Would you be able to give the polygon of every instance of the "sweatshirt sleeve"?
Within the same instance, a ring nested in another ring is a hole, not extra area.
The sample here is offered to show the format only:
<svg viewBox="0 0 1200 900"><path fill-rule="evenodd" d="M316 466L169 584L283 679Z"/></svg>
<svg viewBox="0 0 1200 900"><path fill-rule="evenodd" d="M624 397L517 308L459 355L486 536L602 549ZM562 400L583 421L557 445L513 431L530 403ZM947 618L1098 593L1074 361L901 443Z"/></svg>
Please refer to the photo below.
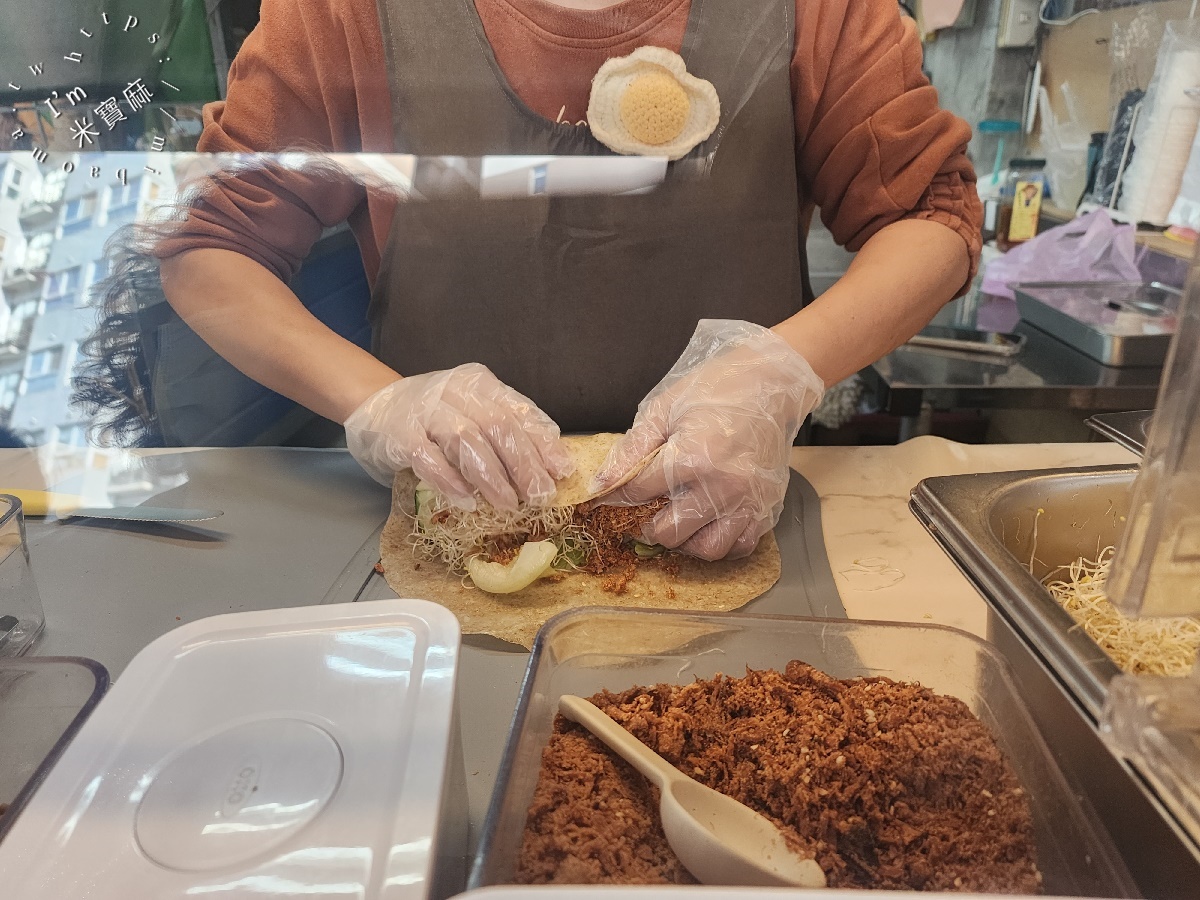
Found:
<svg viewBox="0 0 1200 900"><path fill-rule="evenodd" d="M198 150L205 153L273 153L291 150L353 151L362 149L354 73L364 59L380 60L382 48L370 55L370 31L337 11L364 6L300 0L263 0L259 24L248 37L230 70L227 100L207 105ZM265 160L240 165L234 177L206 178L199 183L185 221L157 246L156 255L163 259L197 247L236 250L258 262L285 281L293 276L324 228L342 222L365 198L365 188L351 180L298 172Z"/></svg>
<svg viewBox="0 0 1200 900"><path fill-rule="evenodd" d="M937 93L922 72L922 50L913 22L902 18L894 0L797 0L796 46L791 68L800 179L837 242L855 251L883 227L905 218L935 221L961 235L970 255L970 275L960 294L965 291L977 269L981 245L982 210L975 187L975 171L965 152L972 133L965 122L939 107Z"/></svg>

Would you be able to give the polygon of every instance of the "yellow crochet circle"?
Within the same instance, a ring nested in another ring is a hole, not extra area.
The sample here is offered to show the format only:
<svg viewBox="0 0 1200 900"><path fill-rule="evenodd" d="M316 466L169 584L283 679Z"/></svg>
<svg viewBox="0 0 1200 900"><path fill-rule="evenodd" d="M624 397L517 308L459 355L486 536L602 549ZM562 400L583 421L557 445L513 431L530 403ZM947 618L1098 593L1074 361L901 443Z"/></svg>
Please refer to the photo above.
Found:
<svg viewBox="0 0 1200 900"><path fill-rule="evenodd" d="M632 136L640 142L653 146L666 143L678 137L684 129L690 110L690 102L684 89L674 77L665 71L658 71L637 76L629 85L620 100L619 108L621 121Z"/></svg>

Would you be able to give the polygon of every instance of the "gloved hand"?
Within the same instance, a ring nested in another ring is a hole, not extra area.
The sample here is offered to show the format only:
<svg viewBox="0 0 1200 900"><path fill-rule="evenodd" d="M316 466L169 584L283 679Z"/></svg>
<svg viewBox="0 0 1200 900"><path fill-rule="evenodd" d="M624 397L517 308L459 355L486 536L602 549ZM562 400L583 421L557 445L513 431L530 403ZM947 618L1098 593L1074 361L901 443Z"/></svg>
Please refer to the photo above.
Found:
<svg viewBox="0 0 1200 900"><path fill-rule="evenodd" d="M591 486L598 491L617 483L656 449L658 454L636 477L604 498L604 504L638 505L666 495L670 501L645 528L643 539L708 560L746 557L779 519L789 478L789 453L801 423L821 399L825 386L806 360L781 338L764 327L738 320L701 320L681 359L641 403L631 430L616 443Z"/></svg>
<svg viewBox="0 0 1200 900"><path fill-rule="evenodd" d="M390 487L396 472L410 466L418 477L430 483L456 507L475 509L475 490L497 509L515 510L519 501L536 505L547 503L556 492L555 480L572 473L574 465L560 439L559 427L529 399L502 383L487 367L473 362L452 369L399 379L370 396L345 422L349 453L378 481Z"/></svg>

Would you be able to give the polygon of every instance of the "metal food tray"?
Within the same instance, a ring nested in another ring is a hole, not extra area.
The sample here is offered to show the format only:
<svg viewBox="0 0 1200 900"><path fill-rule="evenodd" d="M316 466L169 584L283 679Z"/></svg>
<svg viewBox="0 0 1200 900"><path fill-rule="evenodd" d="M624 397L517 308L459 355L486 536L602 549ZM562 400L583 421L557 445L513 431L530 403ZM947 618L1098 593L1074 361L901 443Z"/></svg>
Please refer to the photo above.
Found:
<svg viewBox="0 0 1200 900"><path fill-rule="evenodd" d="M1096 415L1087 420L1087 425L1104 437L1132 451L1140 456L1144 455L1153 417L1153 410L1137 411Z"/></svg>
<svg viewBox="0 0 1200 900"><path fill-rule="evenodd" d="M1007 620L1034 645L1093 719L1098 720L1107 692L1108 682L1119 673L1117 666L1053 599L1039 579L1083 556L1094 558L1098 551L1117 543L1124 528L1137 468L1125 466L939 477L923 480L913 491L910 507L973 583Z"/></svg>
<svg viewBox="0 0 1200 900"><path fill-rule="evenodd" d="M1197 825L1157 796L1151 778L1114 754L1101 738L1096 721L1118 668L1053 599L1039 580L1049 571L1116 543L1124 529L1137 469L1135 465L937 477L923 480L913 491L909 507L988 602L988 637L1012 664L1024 696L1057 758L1090 801L1117 844L1146 897L1193 898L1200 873L1200 844L1192 836Z"/></svg>
<svg viewBox="0 0 1200 900"><path fill-rule="evenodd" d="M1114 367L1162 366L1176 328L1177 291L1164 285L1120 282L1075 283L1070 282L1037 282L1012 285L1022 319L1103 364Z"/></svg>

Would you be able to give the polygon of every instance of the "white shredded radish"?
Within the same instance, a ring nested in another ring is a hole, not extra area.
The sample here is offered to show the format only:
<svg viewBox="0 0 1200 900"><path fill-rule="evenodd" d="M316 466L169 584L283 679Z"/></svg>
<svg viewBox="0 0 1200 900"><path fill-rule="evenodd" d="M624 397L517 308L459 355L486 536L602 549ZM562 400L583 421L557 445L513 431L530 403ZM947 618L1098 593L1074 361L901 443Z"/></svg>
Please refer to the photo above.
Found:
<svg viewBox="0 0 1200 900"><path fill-rule="evenodd" d="M1069 566L1066 579L1051 580L1056 573L1051 573L1044 583L1053 597L1106 653L1121 670L1126 673L1180 677L1190 673L1200 648L1200 622L1191 617L1128 618L1106 598L1105 589L1115 547L1107 547L1093 560L1082 557Z"/></svg>

